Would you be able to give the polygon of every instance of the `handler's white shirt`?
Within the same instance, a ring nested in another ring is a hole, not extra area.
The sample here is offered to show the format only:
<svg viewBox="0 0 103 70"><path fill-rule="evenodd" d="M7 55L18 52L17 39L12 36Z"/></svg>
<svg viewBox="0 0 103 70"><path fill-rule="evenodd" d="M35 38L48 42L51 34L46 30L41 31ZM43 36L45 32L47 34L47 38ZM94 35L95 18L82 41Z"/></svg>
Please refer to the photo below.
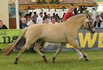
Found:
<svg viewBox="0 0 103 70"><path fill-rule="evenodd" d="M43 22L43 17L39 16L38 15L36 23L38 24L42 24Z"/></svg>
<svg viewBox="0 0 103 70"><path fill-rule="evenodd" d="M103 22L102 20L101 25L100 27L103 28Z"/></svg>

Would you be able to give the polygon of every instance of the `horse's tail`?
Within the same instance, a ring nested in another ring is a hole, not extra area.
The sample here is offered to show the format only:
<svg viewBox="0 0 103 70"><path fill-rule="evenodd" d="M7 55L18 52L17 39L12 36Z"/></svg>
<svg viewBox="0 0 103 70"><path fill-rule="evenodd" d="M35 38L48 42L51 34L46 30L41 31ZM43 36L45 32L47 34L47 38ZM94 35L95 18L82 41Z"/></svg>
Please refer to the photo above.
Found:
<svg viewBox="0 0 103 70"><path fill-rule="evenodd" d="M7 56L11 54L14 49L15 49L18 42L22 39L25 34L27 30L27 28L23 29L22 33L20 35L17 39L17 40L13 42L10 46L10 48L9 48L4 51L5 55L7 55Z"/></svg>

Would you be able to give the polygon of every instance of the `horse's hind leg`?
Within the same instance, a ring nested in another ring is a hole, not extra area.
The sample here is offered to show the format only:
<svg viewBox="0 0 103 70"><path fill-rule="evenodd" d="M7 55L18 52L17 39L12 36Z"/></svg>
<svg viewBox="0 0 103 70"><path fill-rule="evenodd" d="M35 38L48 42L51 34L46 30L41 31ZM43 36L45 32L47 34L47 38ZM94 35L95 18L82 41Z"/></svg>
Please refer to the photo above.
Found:
<svg viewBox="0 0 103 70"><path fill-rule="evenodd" d="M43 60L47 63L48 62L46 57L42 52L41 54L40 47L42 47L44 43L45 42L39 41L38 40L35 44L35 47L34 48L37 53L42 56Z"/></svg>
<svg viewBox="0 0 103 70"><path fill-rule="evenodd" d="M17 56L16 57L14 64L17 64L19 59L21 56L21 54L32 44L30 44L26 42L25 44L20 50Z"/></svg>
<svg viewBox="0 0 103 70"><path fill-rule="evenodd" d="M54 55L52 59L52 63L55 63L55 60L57 56L64 46L66 44L60 44L60 46L58 46L58 47L55 54Z"/></svg>
<svg viewBox="0 0 103 70"><path fill-rule="evenodd" d="M81 46L80 48L76 42L76 40L70 40L68 41L70 45L71 45L82 53L85 60L86 61L88 61L87 55L82 51Z"/></svg>

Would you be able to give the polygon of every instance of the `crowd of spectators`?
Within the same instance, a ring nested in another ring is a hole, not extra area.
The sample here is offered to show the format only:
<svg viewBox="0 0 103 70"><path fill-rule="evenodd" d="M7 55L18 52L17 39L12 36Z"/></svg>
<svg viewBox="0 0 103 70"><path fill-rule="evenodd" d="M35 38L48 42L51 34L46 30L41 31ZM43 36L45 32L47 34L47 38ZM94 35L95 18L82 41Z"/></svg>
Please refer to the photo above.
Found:
<svg viewBox="0 0 103 70"><path fill-rule="evenodd" d="M34 13L31 12L27 14L23 17L20 19L20 29L22 29L29 26L33 24L54 24L59 23L66 20L70 17L74 16L80 13L82 13L88 8L84 7L81 7L78 9L72 6L72 8L69 8L69 10L63 14L62 18L61 19L57 13L53 13L51 16L51 14L47 14L47 12L40 12L38 15L37 12L32 12ZM96 14L96 10L94 7L92 10L92 15L91 13L93 20L94 26L97 28L103 28L103 12L99 14Z"/></svg>
<svg viewBox="0 0 103 70"><path fill-rule="evenodd" d="M98 15L95 8L92 8L92 15L91 13L93 20L95 29L96 28L103 28L103 12L102 12L99 14Z"/></svg>
<svg viewBox="0 0 103 70"><path fill-rule="evenodd" d="M45 12L40 12L38 15L36 12L32 13L31 12L27 14L23 17L21 18L20 19L20 29L22 29L33 24L52 24L59 23L63 20L58 16L60 15L53 13L52 15L48 14Z"/></svg>

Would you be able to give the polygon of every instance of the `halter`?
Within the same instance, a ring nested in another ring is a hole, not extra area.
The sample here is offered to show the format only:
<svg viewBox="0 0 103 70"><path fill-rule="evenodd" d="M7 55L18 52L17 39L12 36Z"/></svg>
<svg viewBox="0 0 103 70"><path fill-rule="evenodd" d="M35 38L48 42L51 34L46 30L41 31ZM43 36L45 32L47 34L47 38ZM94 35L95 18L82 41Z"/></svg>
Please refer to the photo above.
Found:
<svg viewBox="0 0 103 70"><path fill-rule="evenodd" d="M85 20L86 23L84 25L85 29L88 24L88 29L94 28L94 26L91 26L92 21L90 21L87 17Z"/></svg>
<svg viewBox="0 0 103 70"><path fill-rule="evenodd" d="M85 11L86 17L85 22L87 22L83 25L86 29L87 24L88 25L88 29L91 29L95 27L90 25L92 24L92 23L91 19L92 20L88 10Z"/></svg>

